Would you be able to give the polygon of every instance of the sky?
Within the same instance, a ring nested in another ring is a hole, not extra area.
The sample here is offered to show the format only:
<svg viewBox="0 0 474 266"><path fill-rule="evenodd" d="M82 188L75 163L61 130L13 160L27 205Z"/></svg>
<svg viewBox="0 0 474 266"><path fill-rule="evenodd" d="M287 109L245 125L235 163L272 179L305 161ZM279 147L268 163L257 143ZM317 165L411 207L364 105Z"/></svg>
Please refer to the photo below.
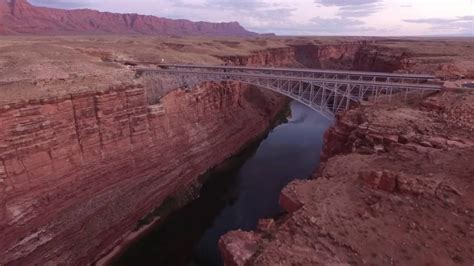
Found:
<svg viewBox="0 0 474 266"><path fill-rule="evenodd" d="M88 8L104 11L124 13L134 13L179 19L188 19L194 21L222 22L237 21L249 30L261 33L271 32L280 35L348 35L371 36L408 36L431 35L465 35L474 36L474 0L289 0L285 1L275 0L126 0L29 0L32 4L36 5L69 9Z"/></svg>

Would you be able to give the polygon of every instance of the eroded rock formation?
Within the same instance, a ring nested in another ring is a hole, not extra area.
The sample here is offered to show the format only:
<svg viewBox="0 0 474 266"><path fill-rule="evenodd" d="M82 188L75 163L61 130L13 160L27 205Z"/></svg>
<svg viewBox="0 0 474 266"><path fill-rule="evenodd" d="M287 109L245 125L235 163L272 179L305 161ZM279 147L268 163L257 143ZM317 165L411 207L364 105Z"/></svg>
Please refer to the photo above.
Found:
<svg viewBox="0 0 474 266"><path fill-rule="evenodd" d="M258 34L246 30L237 22L223 23L193 22L186 20L177 20L134 14L121 14L106 12L100 12L88 9L72 10L66 10L32 6L25 0L0 0L0 34L96 34L100 33L113 34L127 34L134 33L152 35L197 35L220 36L258 36Z"/></svg>
<svg viewBox="0 0 474 266"><path fill-rule="evenodd" d="M276 226L269 231L243 232L233 232L221 238L221 249L226 253L226 265L282 265L375 264L411 264L470 265L474 260L474 223L474 166L474 140L473 136L474 93L445 92L429 98L419 104L386 106L380 105L367 106L347 112L339 117L338 121L325 135L324 161L313 180L293 182L283 190L280 203L290 214L276 222ZM252 247L245 249L245 261L235 261L229 251L239 254L238 247Z"/></svg>
<svg viewBox="0 0 474 266"><path fill-rule="evenodd" d="M68 94L35 100L15 101L2 105L0 115L0 173L2 205L0 220L1 230L5 240L0 243L1 263L19 263L68 262L87 263L95 260L118 244L132 230L136 228L137 222L155 209L168 197L199 185L196 178L212 167L238 151L249 141L255 138L267 129L272 118L284 103L282 98L262 91L235 85L220 87L215 84L207 84L191 91L174 91L161 99L160 103L150 105L146 96L146 89L138 86L123 86L97 92L93 91ZM296 56L296 47L263 50L241 57L227 57L230 63L257 65L301 65ZM346 52L351 44L347 43L320 58L321 62L330 61ZM353 53L346 53L346 57L354 57Z"/></svg>
<svg viewBox="0 0 474 266"><path fill-rule="evenodd" d="M272 118L283 103L282 98L257 90L235 85L228 87L207 84L191 92L175 91L163 98L160 104L148 105L145 100L144 89L132 87L114 88L104 92L67 95L63 97L9 104L0 108L0 184L2 200L0 227L2 238L0 245L0 263L41 264L50 261L57 263L87 263L112 246L124 235L135 227L136 223L172 193L195 182L197 177L239 150L248 142L266 130Z"/></svg>
<svg viewBox="0 0 474 266"><path fill-rule="evenodd" d="M154 58L154 53L179 53L188 59L205 50L190 50L189 43L183 50L178 39L164 46L179 47L169 50L126 38L124 46L115 46L107 40L86 40L54 44L48 41L35 39L30 46L14 47L14 42L0 53L0 64L9 71L0 76L0 116L0 229L0 264L16 263L31 264L73 262L83 264L93 261L118 244L148 214L159 208L166 198L177 193L190 194L187 200L193 197L193 187L199 187L197 177L240 149L246 143L266 130L271 119L283 103L282 98L243 86L207 84L187 91L179 90L171 92L156 104L149 104L145 96L147 88L136 86L117 86L96 93L97 86L104 87L112 80L128 80L134 73L121 63L121 59ZM256 39L243 43L247 45L257 43L263 47L259 51L237 56L216 56L228 64L341 68L347 69L368 68L388 63L387 71L397 66L400 71L423 72L425 66L405 53L383 56L386 52L373 53L370 57L361 55L384 44L358 40L332 44L272 44L270 49L266 49L266 40ZM360 115L342 117L328 135L325 152L326 158L353 151L354 145L372 155L373 149L358 144L366 141L353 139L355 130L371 119ZM472 118L466 115L462 102L453 101L453 108L432 99L422 103L453 125L472 126ZM281 197L281 203L296 213L305 208L304 198ZM435 140L430 139L415 147L443 147L447 145L464 145L459 141L444 138ZM400 186L405 177L419 178L419 175L403 175L390 168L387 176L396 178L395 194L407 189L408 185ZM375 176L373 184L364 188L378 190L377 178L384 175L385 169L365 169L369 177ZM396 138L392 137L382 138L382 143L411 143L412 135L406 134ZM259 228L263 231L279 230L281 222L264 221ZM348 184L366 179L356 173L349 179ZM319 220L312 214L308 219L313 225ZM103 54L111 54L114 60L103 60ZM376 151L385 151L385 147L377 142ZM296 183L288 186L296 191L300 186ZM305 187L303 191L320 191L312 187ZM203 43L196 46L209 48L215 46ZM308 50L312 51L307 61L303 56ZM245 250L247 255L261 244ZM146 53L141 54L140 46L147 47ZM304 252L308 247L297 244ZM60 55L55 55L50 51L61 51ZM400 113L409 118L414 114ZM25 73L33 79L23 79ZM252 239L260 243L259 236ZM464 192L451 185L457 192Z"/></svg>
<svg viewBox="0 0 474 266"><path fill-rule="evenodd" d="M382 46L373 40L355 40L353 41L342 41L337 43L327 44L291 44L287 47L268 49L247 57L239 56L227 56L222 58L226 63L241 65L259 65L262 61L268 66L275 66L275 61L290 66L298 65L309 68L332 69L389 72L402 71L400 72L409 71L412 66L409 62L409 55L402 49L387 48Z"/></svg>

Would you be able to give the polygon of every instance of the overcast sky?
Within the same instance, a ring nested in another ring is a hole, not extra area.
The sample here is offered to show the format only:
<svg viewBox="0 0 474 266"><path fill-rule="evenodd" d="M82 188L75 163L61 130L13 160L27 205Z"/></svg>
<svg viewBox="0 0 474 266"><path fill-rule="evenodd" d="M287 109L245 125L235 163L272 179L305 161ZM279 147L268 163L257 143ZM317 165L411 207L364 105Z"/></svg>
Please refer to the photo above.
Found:
<svg viewBox="0 0 474 266"><path fill-rule="evenodd" d="M172 18L182 18L197 21L221 22L226 21L238 21L247 29L258 32L271 32L282 35L411 35L474 35L474 0L290 0L284 1L272 0L103 0L29 0L36 5L71 9L80 8L88 8L106 11L125 13L137 13Z"/></svg>

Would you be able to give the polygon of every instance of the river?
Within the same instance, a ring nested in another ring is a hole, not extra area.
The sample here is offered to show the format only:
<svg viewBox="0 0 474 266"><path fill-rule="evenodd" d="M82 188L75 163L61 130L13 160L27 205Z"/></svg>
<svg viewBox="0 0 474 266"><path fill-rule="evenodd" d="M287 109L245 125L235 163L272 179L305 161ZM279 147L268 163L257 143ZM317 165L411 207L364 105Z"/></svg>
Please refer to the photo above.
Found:
<svg viewBox="0 0 474 266"><path fill-rule="evenodd" d="M474 82L469 82L471 83L467 83L463 84L463 87L466 88L474 88Z"/></svg>
<svg viewBox="0 0 474 266"><path fill-rule="evenodd" d="M218 247L218 238L229 231L238 229L249 230L255 229L259 219L278 216L284 213L278 203L279 194L283 187L296 178L305 179L309 177L319 164L319 155L322 148L324 131L330 126L330 122L316 112L301 104L294 101L290 103L291 115L288 121L273 128L265 139L249 148L241 154L229 160L213 172L202 188L200 197L183 208L171 214L165 222L131 247L116 261L113 265L201 265L205 266L222 265Z"/></svg>

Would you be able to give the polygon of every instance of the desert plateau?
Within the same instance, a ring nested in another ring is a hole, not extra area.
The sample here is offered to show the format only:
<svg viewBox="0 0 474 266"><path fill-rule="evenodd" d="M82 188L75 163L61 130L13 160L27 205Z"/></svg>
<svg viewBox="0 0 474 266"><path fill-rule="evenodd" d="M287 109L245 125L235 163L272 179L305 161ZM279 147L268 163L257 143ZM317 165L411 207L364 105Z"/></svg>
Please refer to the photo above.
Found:
<svg viewBox="0 0 474 266"><path fill-rule="evenodd" d="M474 265L474 40L472 36L431 36L271 34L272 30L249 30L237 22L194 22L194 16L175 19L102 9L69 8L51 1L0 0L0 265L392 265ZM319 8L357 9L348 0L336 4L318 0ZM190 7L196 11L214 8L184 1L179 8ZM256 1L244 8L266 9L260 4L277 2ZM472 24L472 16L457 17L461 26ZM362 5L378 4L381 10L389 3L373 0ZM243 12L235 3L225 7Z"/></svg>

